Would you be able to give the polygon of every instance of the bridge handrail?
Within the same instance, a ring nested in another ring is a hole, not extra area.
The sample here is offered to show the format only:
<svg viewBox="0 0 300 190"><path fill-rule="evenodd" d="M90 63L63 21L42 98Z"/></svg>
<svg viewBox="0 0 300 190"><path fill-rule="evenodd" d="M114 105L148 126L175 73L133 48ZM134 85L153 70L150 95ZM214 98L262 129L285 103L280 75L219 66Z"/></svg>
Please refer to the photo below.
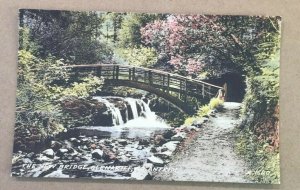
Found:
<svg viewBox="0 0 300 190"><path fill-rule="evenodd" d="M136 66L130 65L112 64L83 64L79 65L67 65L62 67L67 68L77 68L92 67L90 68L97 67L111 67L116 66L126 68L136 68L141 69L147 71L151 71L154 73L162 74L168 76L180 79L183 79L188 81L191 82L203 84L209 86L220 89L223 89L223 87L222 87L205 82L200 80L192 79L176 74L174 74L159 70L155 69L151 69L143 67Z"/></svg>

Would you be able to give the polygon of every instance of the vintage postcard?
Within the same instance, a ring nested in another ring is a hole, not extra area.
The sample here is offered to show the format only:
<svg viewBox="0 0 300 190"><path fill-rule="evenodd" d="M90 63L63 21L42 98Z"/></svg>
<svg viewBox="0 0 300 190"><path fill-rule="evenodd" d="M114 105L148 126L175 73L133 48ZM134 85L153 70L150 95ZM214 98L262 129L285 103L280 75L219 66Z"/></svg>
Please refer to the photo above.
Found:
<svg viewBox="0 0 300 190"><path fill-rule="evenodd" d="M12 176L23 177L116 179L178 181L256 183L280 184L279 147L279 65L281 26L281 16L243 16L188 14L121 13L94 11L87 12L51 10L20 9L19 16L18 82L17 90L15 136L12 163Z"/></svg>

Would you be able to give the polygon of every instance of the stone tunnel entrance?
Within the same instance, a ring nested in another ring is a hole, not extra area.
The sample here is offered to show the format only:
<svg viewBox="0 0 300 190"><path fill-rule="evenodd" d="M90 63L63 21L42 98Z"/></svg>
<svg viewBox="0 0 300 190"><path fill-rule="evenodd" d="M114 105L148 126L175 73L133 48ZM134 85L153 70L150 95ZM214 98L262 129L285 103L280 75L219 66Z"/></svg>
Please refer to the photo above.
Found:
<svg viewBox="0 0 300 190"><path fill-rule="evenodd" d="M232 73L226 73L222 75L221 76L220 78L212 79L206 81L215 85L222 86L227 89L227 94L225 98L225 101L232 102L240 102L243 100L245 93L246 84L245 83L245 77L244 77L238 73Z"/></svg>

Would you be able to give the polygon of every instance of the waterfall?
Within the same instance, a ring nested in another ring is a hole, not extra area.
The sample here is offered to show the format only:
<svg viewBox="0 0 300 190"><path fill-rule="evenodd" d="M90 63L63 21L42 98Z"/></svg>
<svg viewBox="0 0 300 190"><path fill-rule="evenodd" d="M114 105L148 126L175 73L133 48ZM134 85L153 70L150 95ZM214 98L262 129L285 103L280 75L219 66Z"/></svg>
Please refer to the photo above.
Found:
<svg viewBox="0 0 300 190"><path fill-rule="evenodd" d="M114 126L119 125L123 125L124 123L121 113L119 109L120 108L115 107L114 104L110 103L107 99L100 97L95 97L93 98L99 100L97 101L103 102L110 111L111 111L112 115L113 124Z"/></svg>
<svg viewBox="0 0 300 190"><path fill-rule="evenodd" d="M138 117L139 115L138 114L137 105L136 107L137 101L138 100L131 98L125 98L125 102L126 100L129 104L131 108L133 115L133 119L139 118Z"/></svg>
<svg viewBox="0 0 300 190"><path fill-rule="evenodd" d="M104 103L111 114L112 116L112 124L113 126L117 126L141 128L149 127L152 128L163 128L170 127L160 119L159 118L154 112L152 112L149 106L150 101L147 103L140 99L129 98L129 97L125 98L110 96L108 97L93 97L100 102ZM124 109L122 111L124 119L125 120L123 120L121 112L119 108L120 107L115 106L113 102L115 101L116 99L118 102L123 101L124 105ZM129 111L131 111L133 116L133 118L129 118Z"/></svg>

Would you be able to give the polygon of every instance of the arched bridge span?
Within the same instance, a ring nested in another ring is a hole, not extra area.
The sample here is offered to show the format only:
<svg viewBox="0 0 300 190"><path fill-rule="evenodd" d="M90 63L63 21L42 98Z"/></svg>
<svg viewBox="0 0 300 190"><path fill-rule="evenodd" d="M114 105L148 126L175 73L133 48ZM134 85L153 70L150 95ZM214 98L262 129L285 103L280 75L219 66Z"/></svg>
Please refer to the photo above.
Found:
<svg viewBox="0 0 300 190"><path fill-rule="evenodd" d="M70 68L78 75L84 75L87 73L95 75L99 77L104 77L106 85L117 86L126 86L130 87L144 90L157 95L163 98L171 103L177 107L181 110L189 114L194 113L195 110L193 109L194 105L190 105L188 100L190 97L195 98L200 101L208 101L217 94L222 87L218 86L198 80L192 79L179 75L166 72L159 70L152 69L128 65L106 64L90 64L86 65L70 65L65 67Z"/></svg>

